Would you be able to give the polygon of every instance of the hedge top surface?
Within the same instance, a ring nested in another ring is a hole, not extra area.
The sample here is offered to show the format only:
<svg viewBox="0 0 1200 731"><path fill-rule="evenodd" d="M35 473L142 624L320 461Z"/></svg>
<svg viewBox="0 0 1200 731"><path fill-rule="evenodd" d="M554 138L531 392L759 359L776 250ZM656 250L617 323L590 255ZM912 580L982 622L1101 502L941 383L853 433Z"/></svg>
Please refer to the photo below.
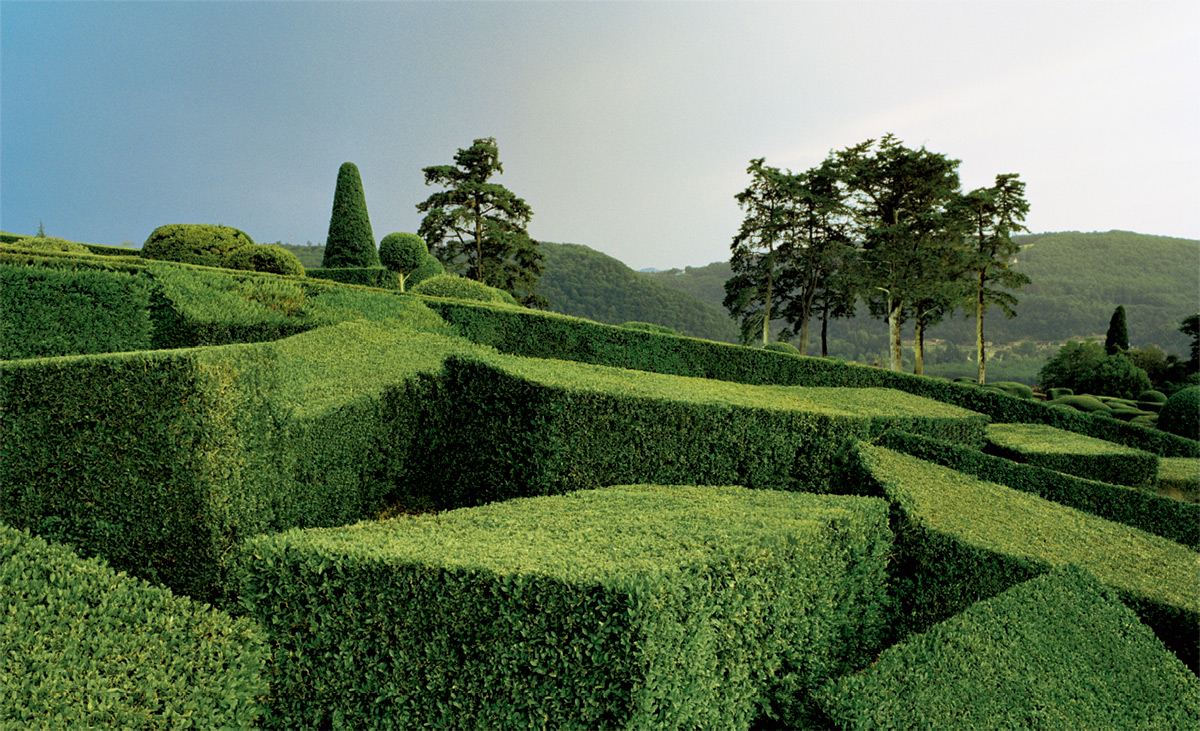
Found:
<svg viewBox="0 0 1200 731"><path fill-rule="evenodd" d="M1040 424L989 424L987 428L987 437L989 441L1017 452L1033 452L1045 454L1085 455L1142 455L1147 453L1133 448Z"/></svg>
<svg viewBox="0 0 1200 731"><path fill-rule="evenodd" d="M989 599L977 602L956 616L885 651L872 667L827 686L820 695L845 728L1194 728L1200 721L1200 682L1116 596L1083 571L1072 567L1041 575Z"/></svg>
<svg viewBox="0 0 1200 731"><path fill-rule="evenodd" d="M417 565L447 569L486 570L500 575L541 574L572 583L592 583L672 573L703 564L748 545L768 545L772 541L814 540L830 523L851 520L857 515L883 521L887 508L883 500L707 486L619 486L546 497L521 498L438 514L409 516L339 528L288 532L254 539L251 546L256 556L272 548L304 550L316 556L401 566Z"/></svg>
<svg viewBox="0 0 1200 731"><path fill-rule="evenodd" d="M976 412L895 390L882 388L851 389L830 387L760 386L732 382L663 374L567 361L558 361L499 355L486 358L487 363L509 374L543 385L574 392L615 394L628 397L666 399L683 402L757 409L817 412L833 416L861 418L882 416L963 419L984 417Z"/></svg>
<svg viewBox="0 0 1200 731"><path fill-rule="evenodd" d="M966 543L1000 554L1017 556L1037 564L1054 567L1073 563L1088 569L1108 585L1121 588L1195 612L1200 611L1200 579L1197 574L1197 553L1173 541L1053 503L1044 499L877 446L862 444L859 451L871 472L883 482L889 498L898 503L904 513L933 531L954 535Z"/></svg>

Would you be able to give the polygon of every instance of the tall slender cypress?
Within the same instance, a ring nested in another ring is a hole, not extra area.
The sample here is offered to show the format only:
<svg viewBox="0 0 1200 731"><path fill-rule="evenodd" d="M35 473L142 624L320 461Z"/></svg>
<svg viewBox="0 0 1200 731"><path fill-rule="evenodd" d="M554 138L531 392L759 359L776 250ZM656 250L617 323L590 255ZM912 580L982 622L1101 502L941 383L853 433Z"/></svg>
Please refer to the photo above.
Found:
<svg viewBox="0 0 1200 731"><path fill-rule="evenodd" d="M1105 347L1106 353L1110 355L1129 350L1129 343L1125 310L1123 306L1118 306L1112 316L1106 336Z"/></svg>
<svg viewBox="0 0 1200 731"><path fill-rule="evenodd" d="M326 268L361 267L377 267L380 263L368 215L364 192L358 168L352 162L344 162L339 169L334 197L330 223L322 266Z"/></svg>

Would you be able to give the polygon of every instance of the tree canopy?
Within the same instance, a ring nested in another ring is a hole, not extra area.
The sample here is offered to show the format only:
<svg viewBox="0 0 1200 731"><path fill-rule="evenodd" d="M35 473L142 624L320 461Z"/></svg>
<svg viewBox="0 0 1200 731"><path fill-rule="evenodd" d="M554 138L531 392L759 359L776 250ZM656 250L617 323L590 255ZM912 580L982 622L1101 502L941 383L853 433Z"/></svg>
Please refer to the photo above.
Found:
<svg viewBox="0 0 1200 731"><path fill-rule="evenodd" d="M535 292L543 264L543 256L536 242L525 231L533 214L529 205L502 185L491 181L492 176L503 173L495 138L475 139L471 146L456 152L453 165L430 166L423 169L426 185L438 185L444 188L415 207L425 215L418 232L447 270L508 292L523 305L546 308L546 298Z"/></svg>

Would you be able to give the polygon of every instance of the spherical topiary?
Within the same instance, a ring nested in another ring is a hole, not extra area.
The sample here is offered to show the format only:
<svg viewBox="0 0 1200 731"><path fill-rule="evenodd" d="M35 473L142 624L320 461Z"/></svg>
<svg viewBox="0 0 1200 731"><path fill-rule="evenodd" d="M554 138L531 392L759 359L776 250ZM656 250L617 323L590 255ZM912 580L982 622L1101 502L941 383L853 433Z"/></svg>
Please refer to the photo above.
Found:
<svg viewBox="0 0 1200 731"><path fill-rule="evenodd" d="M782 342L771 342L762 347L766 350L794 355L799 355L799 349L790 343Z"/></svg>
<svg viewBox="0 0 1200 731"><path fill-rule="evenodd" d="M1110 408L1098 399L1094 397L1086 395L1073 395L1059 398L1048 402L1051 405L1067 407L1090 413L1096 412L1103 413L1107 413L1112 412Z"/></svg>
<svg viewBox="0 0 1200 731"><path fill-rule="evenodd" d="M389 234L381 240L379 250L379 258L382 265L392 271L398 272L406 275L420 267L429 255L428 247L423 239L412 233L398 232Z"/></svg>
<svg viewBox="0 0 1200 731"><path fill-rule="evenodd" d="M1192 439L1200 439L1200 386L1192 386L1178 391L1163 404L1159 413L1158 428L1168 432Z"/></svg>
<svg viewBox="0 0 1200 731"><path fill-rule="evenodd" d="M661 334L680 335L679 332L669 327L646 322L634 321L630 321L621 324L621 327L646 332Z"/></svg>
<svg viewBox="0 0 1200 731"><path fill-rule="evenodd" d="M1137 400L1139 402L1148 402L1165 403L1167 400L1167 396L1159 390L1147 390L1138 395Z"/></svg>
<svg viewBox="0 0 1200 731"><path fill-rule="evenodd" d="M407 288L411 288L423 281L445 273L444 265L437 258L428 253L419 267L408 274L405 284Z"/></svg>
<svg viewBox="0 0 1200 731"><path fill-rule="evenodd" d="M13 245L18 247L40 251L51 251L78 254L90 254L90 250L83 244L53 237L29 237L17 241Z"/></svg>
<svg viewBox="0 0 1200 731"><path fill-rule="evenodd" d="M233 227L199 224L172 224L157 227L143 245L140 255L144 258L218 267L223 267L227 258L235 250L244 246L253 245L254 241L244 232Z"/></svg>
<svg viewBox="0 0 1200 731"><path fill-rule="evenodd" d="M380 265L379 255L375 245L366 205L363 187L358 169L354 163L346 162L339 168L322 268L376 267Z"/></svg>
<svg viewBox="0 0 1200 731"><path fill-rule="evenodd" d="M452 274L442 274L422 281L410 290L413 294L489 302L503 304L512 304L516 301L507 293L484 284L475 280L469 279Z"/></svg>
<svg viewBox="0 0 1200 731"><path fill-rule="evenodd" d="M226 258L224 266L231 269L246 270L287 275L296 275L303 276L305 272L304 268L295 254L279 246L269 245L253 244L236 249Z"/></svg>

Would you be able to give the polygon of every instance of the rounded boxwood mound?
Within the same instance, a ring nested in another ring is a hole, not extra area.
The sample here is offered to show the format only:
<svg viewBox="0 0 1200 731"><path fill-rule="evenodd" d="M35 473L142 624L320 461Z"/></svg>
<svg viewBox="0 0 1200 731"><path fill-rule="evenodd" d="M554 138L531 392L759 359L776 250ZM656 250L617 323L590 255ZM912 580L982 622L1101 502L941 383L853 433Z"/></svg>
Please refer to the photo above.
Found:
<svg viewBox="0 0 1200 731"><path fill-rule="evenodd" d="M92 253L83 244L52 237L30 237L13 242L13 246L40 251L51 251L75 254L88 254Z"/></svg>
<svg viewBox="0 0 1200 731"><path fill-rule="evenodd" d="M764 348L766 350L790 354L793 355L799 355L799 349L789 343L781 342L772 342L765 345Z"/></svg>
<svg viewBox="0 0 1200 731"><path fill-rule="evenodd" d="M223 267L227 258L237 249L255 243L248 234L236 228L218 225L196 224L171 224L158 227L151 234L142 247L141 256L145 258L215 267Z"/></svg>
<svg viewBox="0 0 1200 731"><path fill-rule="evenodd" d="M508 293L477 281L452 274L441 274L424 280L420 282L409 291L414 294L505 304L516 304L515 299Z"/></svg>
<svg viewBox="0 0 1200 731"><path fill-rule="evenodd" d="M252 244L235 249L226 259L224 266L231 269L246 270L279 274L303 276L305 272L304 268L295 254L279 246L256 244Z"/></svg>
<svg viewBox="0 0 1200 731"><path fill-rule="evenodd" d="M661 334L680 335L679 332L669 327L655 324L637 321L630 321L622 324L621 327L636 330Z"/></svg>
<svg viewBox="0 0 1200 731"><path fill-rule="evenodd" d="M1192 386L1179 391L1166 400L1159 413L1158 428L1177 435L1192 439L1200 439L1200 386Z"/></svg>
<svg viewBox="0 0 1200 731"><path fill-rule="evenodd" d="M1093 396L1085 395L1072 395L1058 398L1048 402L1050 405L1063 406L1090 413L1095 412L1107 413L1111 412L1111 408Z"/></svg>

